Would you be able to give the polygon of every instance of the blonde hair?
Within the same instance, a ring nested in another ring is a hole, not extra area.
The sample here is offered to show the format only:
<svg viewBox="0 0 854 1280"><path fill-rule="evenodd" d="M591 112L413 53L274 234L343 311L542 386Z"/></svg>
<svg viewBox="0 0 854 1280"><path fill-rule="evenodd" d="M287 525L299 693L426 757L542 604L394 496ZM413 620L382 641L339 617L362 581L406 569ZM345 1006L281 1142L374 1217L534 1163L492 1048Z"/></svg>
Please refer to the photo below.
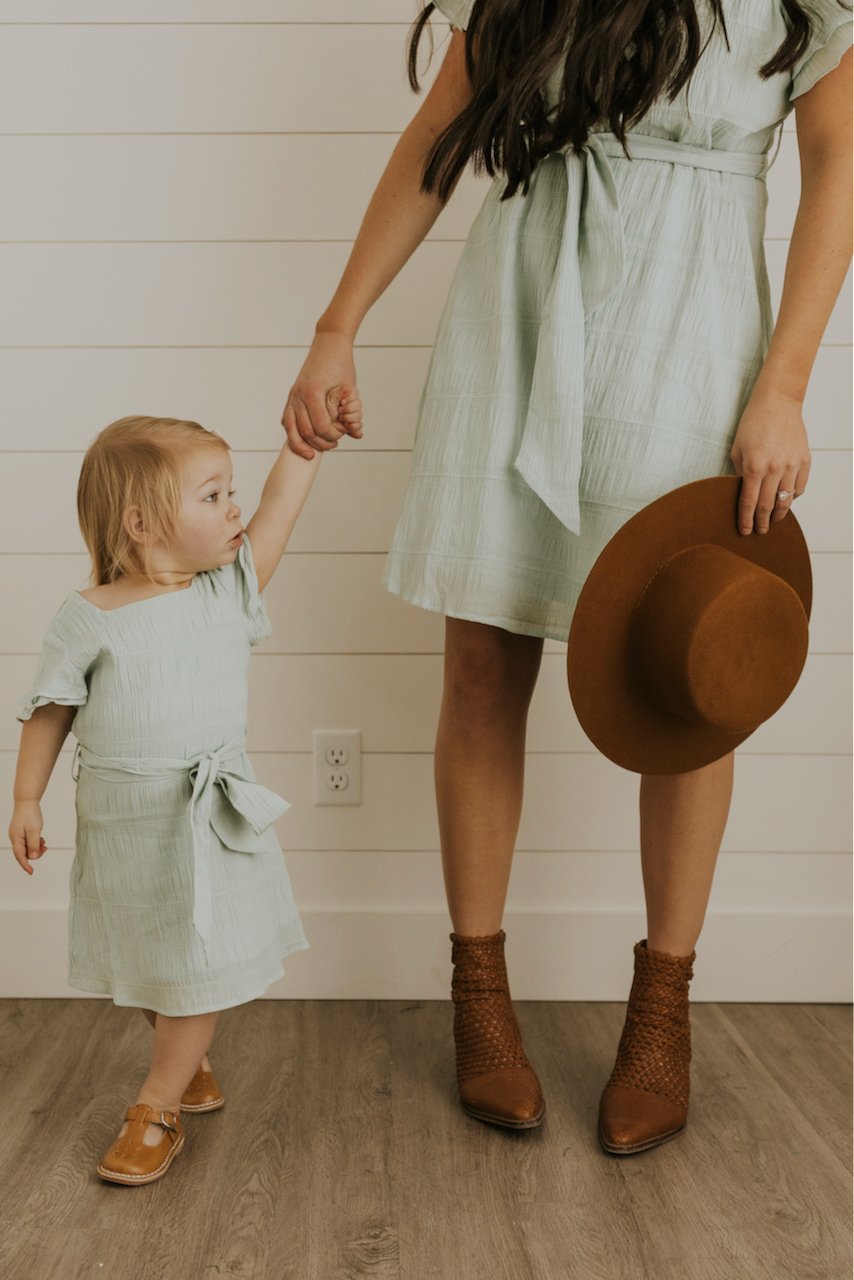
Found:
<svg viewBox="0 0 854 1280"><path fill-rule="evenodd" d="M93 584L104 585L128 573L141 573L151 578L149 548L133 540L124 525L125 516L130 507L139 509L145 531L156 539L168 540L175 531L183 499L180 466L181 457L201 445L230 448L225 438L193 421L133 415L112 422L99 433L85 453L78 484L77 506L80 528L91 557Z"/></svg>

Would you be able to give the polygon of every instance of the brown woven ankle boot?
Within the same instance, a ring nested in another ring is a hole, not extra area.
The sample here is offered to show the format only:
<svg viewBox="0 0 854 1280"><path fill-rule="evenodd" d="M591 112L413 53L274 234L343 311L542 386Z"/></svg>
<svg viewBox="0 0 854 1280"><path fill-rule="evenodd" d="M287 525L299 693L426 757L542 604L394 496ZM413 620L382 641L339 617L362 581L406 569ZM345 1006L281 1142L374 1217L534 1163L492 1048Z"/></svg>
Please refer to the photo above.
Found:
<svg viewBox="0 0 854 1280"><path fill-rule="evenodd" d="M541 1123L545 1107L538 1078L525 1053L510 996L504 953L505 934L502 930L493 935L469 937L451 933L453 965L452 996L454 1003L454 1036L456 1048L456 1066L460 1103L467 1113L479 1119L513 1128L533 1128Z"/></svg>
<svg viewBox="0 0 854 1280"><path fill-rule="evenodd" d="M606 1151L616 1154L629 1154L648 1149L676 1136L686 1126L689 1099L691 1046L688 989L696 952L683 958L647 949L645 938L634 946L635 970L615 1066L600 1100L598 1128L599 1140Z"/></svg>

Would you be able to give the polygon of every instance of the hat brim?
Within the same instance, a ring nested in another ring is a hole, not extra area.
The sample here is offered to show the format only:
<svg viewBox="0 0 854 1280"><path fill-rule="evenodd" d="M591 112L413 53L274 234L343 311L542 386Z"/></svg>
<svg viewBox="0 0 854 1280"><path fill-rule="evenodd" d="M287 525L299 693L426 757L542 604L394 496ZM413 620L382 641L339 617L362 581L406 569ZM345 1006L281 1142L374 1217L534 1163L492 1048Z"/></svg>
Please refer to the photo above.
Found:
<svg viewBox="0 0 854 1280"><path fill-rule="evenodd" d="M681 486L660 497L630 518L605 546L588 575L578 599L568 639L567 670L571 700L583 730L602 753L622 767L639 773L668 774L689 771L710 763L739 746L751 733L734 734L690 722L657 705L634 671L629 644L629 619L641 590L664 561L687 547L707 543L719 545L782 577L799 595L808 620L812 601L812 576L808 548L801 528L791 510L784 520L771 522L768 533L743 535L737 529L737 506L742 478L734 475L707 478Z"/></svg>

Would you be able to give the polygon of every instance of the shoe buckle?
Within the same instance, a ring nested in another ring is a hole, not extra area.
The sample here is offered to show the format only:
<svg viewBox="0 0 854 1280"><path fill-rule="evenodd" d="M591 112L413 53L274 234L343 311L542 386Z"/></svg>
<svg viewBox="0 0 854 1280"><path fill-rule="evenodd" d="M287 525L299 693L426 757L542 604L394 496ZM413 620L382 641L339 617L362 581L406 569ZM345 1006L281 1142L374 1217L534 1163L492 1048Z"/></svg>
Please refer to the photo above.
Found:
<svg viewBox="0 0 854 1280"><path fill-rule="evenodd" d="M177 1133L177 1120L174 1112L161 1111L157 1122L165 1128Z"/></svg>

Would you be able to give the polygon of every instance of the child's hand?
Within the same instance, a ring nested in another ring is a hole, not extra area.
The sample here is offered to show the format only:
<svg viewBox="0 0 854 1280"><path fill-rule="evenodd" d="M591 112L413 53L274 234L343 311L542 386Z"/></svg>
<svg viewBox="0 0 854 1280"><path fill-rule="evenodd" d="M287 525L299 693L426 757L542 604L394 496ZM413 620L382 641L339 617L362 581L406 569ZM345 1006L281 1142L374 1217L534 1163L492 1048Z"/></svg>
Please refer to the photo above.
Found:
<svg viewBox="0 0 854 1280"><path fill-rule="evenodd" d="M347 434L354 438L360 439L363 433L362 422L362 402L357 388L346 386L335 386L326 393L327 411L340 435Z"/></svg>
<svg viewBox="0 0 854 1280"><path fill-rule="evenodd" d="M33 875L33 868L29 862L41 857L48 848L41 834L43 829L43 820L39 802L34 800L15 801L13 815L8 832L15 858L27 874Z"/></svg>

